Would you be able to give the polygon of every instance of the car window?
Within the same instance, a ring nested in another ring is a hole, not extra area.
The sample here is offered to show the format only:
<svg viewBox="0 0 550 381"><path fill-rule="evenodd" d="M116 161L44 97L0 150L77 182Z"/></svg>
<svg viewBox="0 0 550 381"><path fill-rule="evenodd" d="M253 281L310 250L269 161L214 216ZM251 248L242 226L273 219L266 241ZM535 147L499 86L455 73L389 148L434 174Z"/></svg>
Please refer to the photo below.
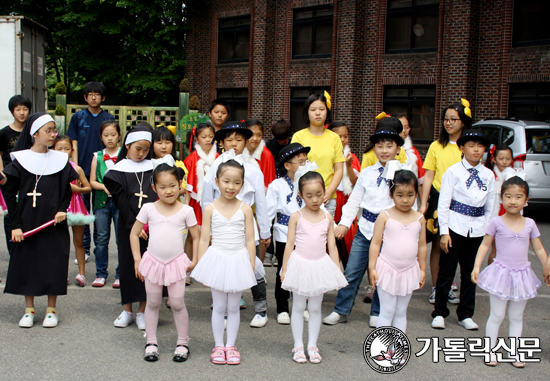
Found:
<svg viewBox="0 0 550 381"><path fill-rule="evenodd" d="M499 145L499 130L497 127L489 126L481 126L481 129L486 137L488 138L490 142L490 146L495 145Z"/></svg>
<svg viewBox="0 0 550 381"><path fill-rule="evenodd" d="M527 153L550 153L550 128L543 128L539 129L526 129L526 133Z"/></svg>
<svg viewBox="0 0 550 381"><path fill-rule="evenodd" d="M502 127L502 145L507 145L507 146L511 145L514 141L514 136L515 138L514 131L515 130L508 128L504 127L503 129Z"/></svg>

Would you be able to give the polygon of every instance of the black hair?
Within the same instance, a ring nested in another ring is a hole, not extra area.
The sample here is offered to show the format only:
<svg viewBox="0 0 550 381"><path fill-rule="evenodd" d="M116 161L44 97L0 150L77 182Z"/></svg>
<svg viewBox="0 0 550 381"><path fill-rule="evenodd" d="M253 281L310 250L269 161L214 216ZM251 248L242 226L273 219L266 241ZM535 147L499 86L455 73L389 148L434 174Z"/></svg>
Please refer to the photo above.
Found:
<svg viewBox="0 0 550 381"><path fill-rule="evenodd" d="M395 130L399 135L403 130L403 126L401 122L397 117L392 116L386 117L379 120L376 127L375 131L383 130L387 128L391 128ZM363 152L366 153L373 149L374 145L370 140L367 146ZM384 138L380 139L376 142L388 142L392 141L397 143L396 140L389 137Z"/></svg>
<svg viewBox="0 0 550 381"><path fill-rule="evenodd" d="M448 144L449 140L449 134L446 129L444 125L444 121L447 110L451 109L456 110L458 114L460 119L464 125L462 132L471 129L472 123L472 119L464 113L464 107L461 103L456 103L450 105L443 110L442 117L442 126L439 140L440 144L444 147Z"/></svg>
<svg viewBox="0 0 550 381"><path fill-rule="evenodd" d="M153 130L152 135L152 146L153 144L152 152L153 150L152 156L156 158L154 151L154 143L158 141L167 140L172 142L173 146L171 154L175 161L177 159L176 144L175 136L167 127L161 126Z"/></svg>
<svg viewBox="0 0 550 381"><path fill-rule="evenodd" d="M171 166L165 163L163 163L154 168L152 179L153 185L156 185L157 181L157 178L161 173L166 172L174 176L175 176L178 181L178 182L182 180L181 173L177 170L180 168L173 166Z"/></svg>
<svg viewBox="0 0 550 381"><path fill-rule="evenodd" d="M331 110L327 107L327 100L324 95L325 94L314 93L307 98L303 107L302 112L302 119L305 125L309 127L310 124L308 110L312 103L319 100L324 103L327 110L327 115L324 123L329 125L332 121L332 114Z"/></svg>
<svg viewBox="0 0 550 381"><path fill-rule="evenodd" d="M322 185L323 189L325 189L325 183L323 177L317 172L309 171L304 174L304 175L300 177L298 184L298 187L300 192L302 194L305 183L313 181L320 181Z"/></svg>
<svg viewBox="0 0 550 381"><path fill-rule="evenodd" d="M88 94L92 92L101 94L101 97L105 96L106 92L106 87L100 82L95 82L91 81L93 82L88 82L85 86L83 90L84 95L87 97Z"/></svg>
<svg viewBox="0 0 550 381"><path fill-rule="evenodd" d="M247 119L244 123L245 126L250 129L250 128L254 126L258 126L262 132L262 136L264 133L264 127L262 122L258 119L254 118L249 118L251 119Z"/></svg>
<svg viewBox="0 0 550 381"><path fill-rule="evenodd" d="M509 150L513 161L514 154L513 156L513 151L511 147L504 145L500 145L495 147L495 149L493 153L489 150L487 157L485 161L485 166L490 169L493 170L494 166L497 162L495 160L499 152Z"/></svg>
<svg viewBox="0 0 550 381"><path fill-rule="evenodd" d="M106 127L113 125L120 137L121 134L121 131L119 123L114 119L106 119L108 120L104 120L100 125L100 137Z"/></svg>
<svg viewBox="0 0 550 381"><path fill-rule="evenodd" d="M220 164L216 172L216 178L220 177L226 168L231 167L239 169L242 171L242 179L244 183L244 170L245 172L244 166L240 165L237 161L233 160L227 160L229 161Z"/></svg>
<svg viewBox="0 0 550 381"><path fill-rule="evenodd" d="M503 197L506 190L507 189L512 186L516 185L524 189L524 190L526 197L529 197L529 187L528 183L519 177L518 176L514 176L505 181L502 185L501 190L501 197Z"/></svg>
<svg viewBox="0 0 550 381"><path fill-rule="evenodd" d="M419 189L418 180L416 176L412 171L408 170L399 170L395 172L393 180L390 180L390 196L394 196L393 195L396 185L407 185L412 186L418 196Z"/></svg>
<svg viewBox="0 0 550 381"><path fill-rule="evenodd" d="M348 131L349 134L350 130L348 126L345 122L341 121L333 121L333 122L329 124L328 129L332 131L334 131L334 130L342 127L346 127Z"/></svg>
<svg viewBox="0 0 550 381"><path fill-rule="evenodd" d="M140 126L142 126L148 128L150 132L153 132L154 130L153 126L147 122L142 122L144 121L137 123L135 127Z"/></svg>
<svg viewBox="0 0 550 381"><path fill-rule="evenodd" d="M211 133L215 133L215 130L213 126L210 122L204 122L197 125L195 133L195 136L198 136L200 132L204 129L209 129L213 132Z"/></svg>
<svg viewBox="0 0 550 381"><path fill-rule="evenodd" d="M216 98L218 99L213 100L209 107L208 113L212 112L212 111L217 105L221 105L225 107L227 111L227 112L229 116L230 111L229 109L229 105L226 100L220 98Z"/></svg>
<svg viewBox="0 0 550 381"><path fill-rule="evenodd" d="M127 157L128 149L126 146L126 142L127 138L131 133L140 131L145 132L151 132L147 127L142 124L138 124L129 131L128 132L125 137L122 145L117 159L117 163L121 161ZM151 159L151 156L153 149L151 146L147 155L143 160L146 160ZM130 146L135 143L134 141L134 143L130 143Z"/></svg>
<svg viewBox="0 0 550 381"><path fill-rule="evenodd" d="M63 141L68 141L71 146L72 149L73 145L73 141L69 136L65 135L57 135L53 143L52 147L56 148L55 147L55 146L58 142Z"/></svg>
<svg viewBox="0 0 550 381"><path fill-rule="evenodd" d="M32 103L28 98L23 95L16 95L12 97L11 97L8 103L9 112L13 114L16 107L20 106L24 106L28 108L30 113L32 107Z"/></svg>
<svg viewBox="0 0 550 381"><path fill-rule="evenodd" d="M242 130L236 129L227 129L227 131L224 131L223 129L218 131L218 134L221 135L220 141L223 142L223 141L234 133L239 136L243 137L243 138L245 141L249 139L248 135L245 134Z"/></svg>
<svg viewBox="0 0 550 381"><path fill-rule="evenodd" d="M276 140L285 140L289 138L290 138L291 134L292 127L290 122L284 119L279 119L272 125L271 130L273 135Z"/></svg>

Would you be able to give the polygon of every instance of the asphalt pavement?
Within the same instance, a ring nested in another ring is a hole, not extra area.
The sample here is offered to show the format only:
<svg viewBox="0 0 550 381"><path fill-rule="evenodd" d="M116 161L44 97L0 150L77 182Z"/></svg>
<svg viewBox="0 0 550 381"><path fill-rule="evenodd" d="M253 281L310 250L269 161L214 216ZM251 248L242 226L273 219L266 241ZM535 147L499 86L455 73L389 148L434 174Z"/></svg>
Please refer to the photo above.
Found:
<svg viewBox="0 0 550 381"><path fill-rule="evenodd" d="M328 380L390 378L417 380L511 379L516 377L547 380L550 369L550 289L544 285L539 289L539 295L528 302L524 319L524 337L539 337L542 351L534 356L542 360L538 363L530 363L522 370L504 362L493 368L484 365L482 358L465 355L465 363L446 363L441 352L439 362L434 363L432 347L421 357L415 356L425 345L416 338L439 338L440 346L444 338L482 338L489 311L489 297L485 291L478 289L474 319L480 326L480 331L467 331L458 325L454 306L450 306L451 314L446 320L447 328L441 332L430 327L432 306L427 302L432 283L429 276L425 288L414 293L409 306L407 335L410 341L412 354L406 366L393 376L378 374L368 366L363 357L363 344L372 329L368 327L370 305L361 301L366 279L363 284L352 313L347 323L334 326L322 326L318 344L323 360L321 364L295 364L290 357L293 341L290 325L277 325L274 294L275 268L266 267L268 294L268 324L263 328L250 328L249 323L254 315L251 291L243 292L247 308L241 311L241 323L237 344L243 361L239 366L213 365L210 361L210 352L214 345L211 329L210 290L195 282L187 288L185 297L190 321L190 357L186 363L174 363L171 357L177 336L171 311L163 305L161 309L158 331L160 358L155 364L143 361L144 337L134 323L126 328L114 328L113 322L121 311L119 291L111 287L114 277L110 275L104 288L90 287L96 273L93 258L86 268L87 287L78 287L74 279L78 268L71 262L75 258L73 248L69 268L70 283L67 295L59 297L58 305L59 327L51 329L42 328L41 324L46 308L46 297L36 297L36 320L33 328L25 329L17 327L25 306L23 296L0 294L0 380L58 379L110 380L143 379L147 380L182 379L212 380L229 379L260 380L304 379ZM550 251L550 219L544 212L534 216L541 232L543 245ZM2 229L0 236L0 290L3 291L9 261ZM337 292L328 292L323 301L323 318L332 312ZM109 269L113 274L117 264L115 240L110 245ZM542 279L542 268L531 251L530 256L535 273ZM501 326L500 336L508 336L507 318ZM44 255L48 255L50 248L45 248ZM303 337L307 341L307 327Z"/></svg>

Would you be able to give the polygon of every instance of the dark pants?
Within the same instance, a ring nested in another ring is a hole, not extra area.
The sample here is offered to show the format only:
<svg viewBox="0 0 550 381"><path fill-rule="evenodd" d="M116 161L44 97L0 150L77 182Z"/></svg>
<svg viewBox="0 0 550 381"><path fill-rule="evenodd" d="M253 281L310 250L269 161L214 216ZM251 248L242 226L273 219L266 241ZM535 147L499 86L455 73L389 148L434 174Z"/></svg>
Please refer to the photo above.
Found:
<svg viewBox="0 0 550 381"><path fill-rule="evenodd" d="M11 255L12 251L12 247L13 243L9 241L11 241L11 232L12 234L11 222L10 218L6 210L6 214L4 216L4 227L6 242L7 247L9 255Z"/></svg>
<svg viewBox="0 0 550 381"><path fill-rule="evenodd" d="M435 308L432 313L432 317L441 316L445 318L451 313L447 307L447 298L456 272L457 266L460 262L461 277L460 292L460 303L457 309L458 321L473 317L475 306L475 300L476 284L472 282L471 275L478 249L484 237L464 237L451 230L449 231L452 244L448 253L441 252L439 264L439 271L437 279L435 304Z"/></svg>
<svg viewBox="0 0 550 381"><path fill-rule="evenodd" d="M286 243L282 242L275 242L276 256L278 263L276 275L275 295L277 306L277 314L284 312L289 313L289 304L290 292L281 288L281 283L280 273L283 266L284 250L285 252Z"/></svg>
<svg viewBox="0 0 550 381"><path fill-rule="evenodd" d="M261 279L256 279L257 285L251 288L254 304L254 309L256 313L265 312L267 311L267 292L266 288L265 277ZM256 246L256 256L259 257L260 251L258 246Z"/></svg>

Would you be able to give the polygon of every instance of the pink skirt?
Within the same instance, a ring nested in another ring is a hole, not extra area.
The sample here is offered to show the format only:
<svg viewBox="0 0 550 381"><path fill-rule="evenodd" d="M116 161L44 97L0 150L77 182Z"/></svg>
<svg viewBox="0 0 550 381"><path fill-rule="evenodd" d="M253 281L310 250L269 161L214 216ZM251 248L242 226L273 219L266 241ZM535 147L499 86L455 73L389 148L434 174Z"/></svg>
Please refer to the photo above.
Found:
<svg viewBox="0 0 550 381"><path fill-rule="evenodd" d="M165 264L156 258L147 250L143 255L139 267L140 273L152 283L164 286L168 286L173 283L185 279L188 268L192 263L184 252Z"/></svg>
<svg viewBox="0 0 550 381"><path fill-rule="evenodd" d="M89 225L95 221L95 216L89 214L86 208L81 194L72 192L72 195L70 204L67 210L67 220L69 226L82 225Z"/></svg>
<svg viewBox="0 0 550 381"><path fill-rule="evenodd" d="M504 300L511 300L516 301L534 298L537 294L537 288L541 286L541 282L537 277L531 267L530 262L521 268L510 268L498 261L498 255L494 262L479 273L477 281L480 288Z"/></svg>
<svg viewBox="0 0 550 381"><path fill-rule="evenodd" d="M0 216L2 216L7 213L7 206L5 202L4 198L2 194L2 192L0 192Z"/></svg>
<svg viewBox="0 0 550 381"><path fill-rule="evenodd" d="M409 268L399 270L392 266L389 262L385 260L383 256L380 256L376 264L376 270L378 277L377 287L378 287L394 296L405 296L412 293L414 290L419 289L419 285L421 278L421 274L418 262L415 260Z"/></svg>

